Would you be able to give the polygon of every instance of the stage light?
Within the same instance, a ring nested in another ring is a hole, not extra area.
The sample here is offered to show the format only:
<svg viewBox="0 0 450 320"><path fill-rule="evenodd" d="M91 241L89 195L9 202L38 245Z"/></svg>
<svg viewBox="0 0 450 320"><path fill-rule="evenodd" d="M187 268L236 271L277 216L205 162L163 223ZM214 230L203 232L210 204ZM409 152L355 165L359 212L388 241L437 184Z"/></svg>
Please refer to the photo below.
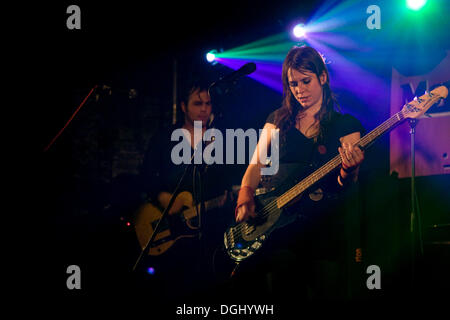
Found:
<svg viewBox="0 0 450 320"><path fill-rule="evenodd" d="M147 272L148 274L153 275L155 273L155 269L153 267L149 267L147 270Z"/></svg>
<svg viewBox="0 0 450 320"><path fill-rule="evenodd" d="M306 33L306 30L304 24L299 24L295 25L292 31L293 35L297 38L301 38L305 37Z"/></svg>
<svg viewBox="0 0 450 320"><path fill-rule="evenodd" d="M206 55L206 59L209 63L213 63L215 60L217 51L215 50L211 50L213 51L209 51Z"/></svg>
<svg viewBox="0 0 450 320"><path fill-rule="evenodd" d="M426 4L427 0L407 0L406 3L408 8L412 10L418 11L419 10Z"/></svg>

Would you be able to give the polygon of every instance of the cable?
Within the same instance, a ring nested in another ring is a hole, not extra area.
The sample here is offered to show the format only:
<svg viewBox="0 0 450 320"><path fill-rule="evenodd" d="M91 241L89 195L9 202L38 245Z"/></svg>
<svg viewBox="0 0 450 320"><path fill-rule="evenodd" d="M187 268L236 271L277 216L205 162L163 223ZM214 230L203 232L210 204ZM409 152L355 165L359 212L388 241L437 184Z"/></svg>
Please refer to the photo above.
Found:
<svg viewBox="0 0 450 320"><path fill-rule="evenodd" d="M81 103L72 115L64 126L58 133L44 149L43 151L45 152L49 150L49 149L56 140L62 133L70 123L81 108L82 107L93 92L98 86L99 85L95 85Z"/></svg>

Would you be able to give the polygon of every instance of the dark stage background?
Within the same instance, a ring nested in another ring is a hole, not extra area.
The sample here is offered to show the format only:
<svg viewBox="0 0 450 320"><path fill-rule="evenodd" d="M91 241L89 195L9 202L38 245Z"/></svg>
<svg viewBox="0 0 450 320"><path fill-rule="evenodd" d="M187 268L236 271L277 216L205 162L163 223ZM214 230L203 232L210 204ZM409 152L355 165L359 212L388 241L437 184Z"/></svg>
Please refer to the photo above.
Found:
<svg viewBox="0 0 450 320"><path fill-rule="evenodd" d="M309 17L323 1L254 3L232 2L213 4L190 2L175 3L95 2L79 1L71 3L65 1L55 5L42 4L39 8L43 15L39 27L25 32L36 41L29 42L28 51L32 57L26 80L36 91L33 105L24 107L33 123L33 129L26 139L32 151L27 159L32 182L26 184L26 189L32 189L33 210L28 212L35 228L32 237L26 237L26 260L40 266L41 274L36 285L38 292L53 298L96 300L105 295L126 299L135 294L131 269L140 251L132 228L127 225L143 196L136 189L137 176L148 140L161 127L171 122L174 60L178 77L203 69L209 72L213 81L233 70L221 65L210 66L204 59L205 53L212 48L232 48L285 30L298 15ZM416 183L421 212L425 256L415 261L415 281L411 282L410 203L410 178L399 179L389 173L389 138L386 134L367 153L361 174L360 207L363 262L350 278L354 283L353 300L390 302L415 298L419 301L448 298L450 200L448 196L450 175L418 177ZM359 118L367 130L371 130L390 116L390 80L392 67L408 71L408 65L395 58L395 53L414 49L415 41L402 48L395 47L391 30L387 26L363 41L374 44L369 52L342 52L347 57L384 81L387 91L372 92L370 84L358 97L348 88L336 89L343 111ZM268 114L280 106L281 94L250 78L242 78L228 97L222 101L223 126L227 128L261 128ZM365 290L365 268L373 264L380 266L382 273L382 290ZM63 126L95 84L108 87L95 92L48 151L42 151ZM431 32L423 38L438 37L429 48L430 65L439 61L440 53L450 48L447 38ZM67 290L66 285L66 268L74 263L82 269L82 290ZM82 30L66 29L66 8L71 4L79 5L82 13ZM239 185L245 167L236 165L233 178ZM370 3L361 0L363 28L365 19L364 10ZM130 89L135 89L136 96L129 98Z"/></svg>

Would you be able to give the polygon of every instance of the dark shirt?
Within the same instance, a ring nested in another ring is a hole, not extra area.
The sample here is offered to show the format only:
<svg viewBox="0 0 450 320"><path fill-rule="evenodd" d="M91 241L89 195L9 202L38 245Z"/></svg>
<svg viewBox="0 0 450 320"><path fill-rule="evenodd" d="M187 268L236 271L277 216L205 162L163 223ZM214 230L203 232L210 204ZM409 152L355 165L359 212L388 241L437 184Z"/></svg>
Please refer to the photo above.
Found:
<svg viewBox="0 0 450 320"><path fill-rule="evenodd" d="M284 142L280 142L279 157L280 169L277 174L270 178L274 186L278 186L290 178L294 171L301 175L302 171L305 175L310 167L317 168L338 154L338 147L341 146L340 138L355 132L360 132L362 137L365 131L359 120L348 114L335 113L324 129L326 130L317 140L304 136L297 128L293 127L286 133L286 138ZM266 123L275 124L275 115L281 109L277 109L267 117Z"/></svg>
<svg viewBox="0 0 450 320"><path fill-rule="evenodd" d="M188 191L194 194L194 186L196 182L196 192L200 181L193 179L193 167L186 164L174 164L171 157L172 149L181 142L181 137L179 141L171 141L172 132L176 129L181 128L178 126L163 127L163 129L150 139L141 170L142 187L144 192L148 193L151 200L156 201L158 193L165 191L172 194L186 170L186 174L184 180L180 186L180 191ZM207 166L202 176L204 185L204 199L207 200L223 194L225 190L229 188L230 183L227 173L227 165L213 164ZM205 168L198 166L198 171ZM191 146L191 156L194 151Z"/></svg>
<svg viewBox="0 0 450 320"><path fill-rule="evenodd" d="M360 132L362 137L365 131L359 120L348 114L342 114L336 112L324 127L324 133L315 139L304 136L295 126L288 130L284 142L280 139L279 158L279 170L276 175L263 177L261 185L269 189L274 187L283 192L317 169L338 154L338 147L341 146L340 138L355 132ZM288 232L291 231L298 235L298 228L302 230L302 243L307 238L309 242L314 244L315 248L326 255L331 252L337 252L336 246L342 238L344 220L341 200L343 189L337 182L338 168L323 178L310 189L304 192L300 201L291 206L288 210L294 210L299 216L298 221L288 228L285 233L285 237L296 237ZM279 109L277 109L268 116L266 122L274 124L275 117ZM318 201L313 201L314 196L309 194L319 189L319 196L323 198Z"/></svg>

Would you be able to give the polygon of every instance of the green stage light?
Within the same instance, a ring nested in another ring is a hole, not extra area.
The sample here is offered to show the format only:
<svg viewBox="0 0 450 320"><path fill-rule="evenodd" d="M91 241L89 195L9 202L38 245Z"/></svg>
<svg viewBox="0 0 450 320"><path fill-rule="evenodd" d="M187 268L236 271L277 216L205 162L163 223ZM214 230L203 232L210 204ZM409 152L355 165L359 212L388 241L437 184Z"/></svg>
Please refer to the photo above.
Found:
<svg viewBox="0 0 450 320"><path fill-rule="evenodd" d="M406 3L407 7L412 10L417 11L419 10L426 4L427 0L407 0Z"/></svg>

